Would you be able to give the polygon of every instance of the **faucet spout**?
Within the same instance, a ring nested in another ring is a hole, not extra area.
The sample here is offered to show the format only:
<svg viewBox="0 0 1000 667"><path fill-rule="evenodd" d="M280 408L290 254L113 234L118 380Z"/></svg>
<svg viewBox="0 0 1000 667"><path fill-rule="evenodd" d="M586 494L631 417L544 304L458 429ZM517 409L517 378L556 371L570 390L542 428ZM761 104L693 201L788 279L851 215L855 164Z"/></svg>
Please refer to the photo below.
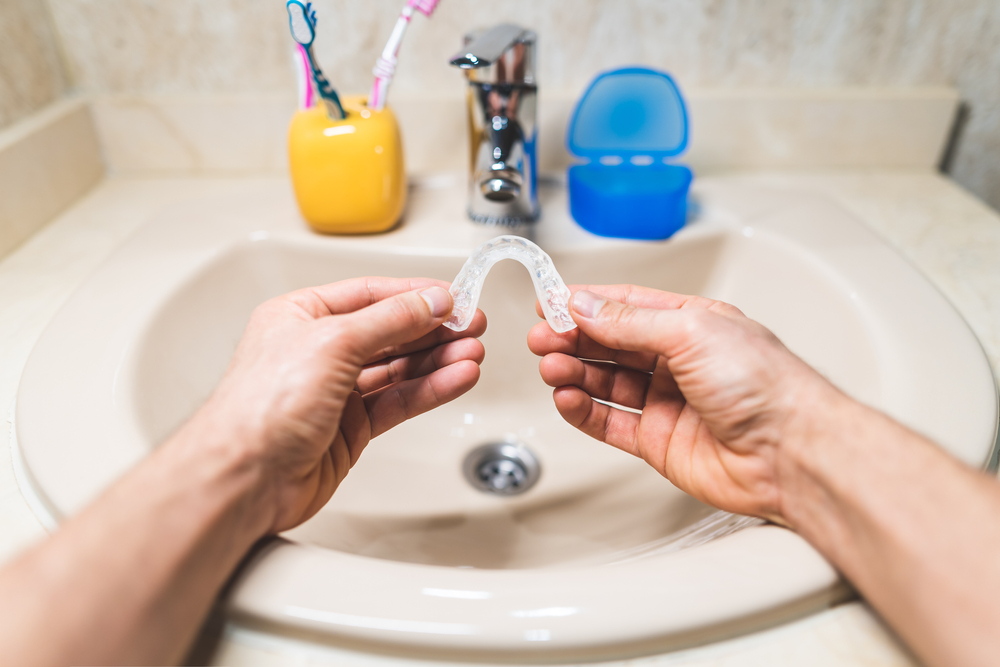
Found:
<svg viewBox="0 0 1000 667"><path fill-rule="evenodd" d="M505 52L516 44L527 31L520 27L512 24L500 24L489 30L478 35L467 44L464 49L450 59L450 64L463 69L472 69L489 66L498 60Z"/></svg>
<svg viewBox="0 0 1000 667"><path fill-rule="evenodd" d="M466 35L464 48L449 60L450 64L464 70L468 83L470 153L471 154L468 214L475 221L513 226L534 221L539 214L536 190L536 103L537 87L534 76L535 32L510 24L500 24L491 29Z"/></svg>

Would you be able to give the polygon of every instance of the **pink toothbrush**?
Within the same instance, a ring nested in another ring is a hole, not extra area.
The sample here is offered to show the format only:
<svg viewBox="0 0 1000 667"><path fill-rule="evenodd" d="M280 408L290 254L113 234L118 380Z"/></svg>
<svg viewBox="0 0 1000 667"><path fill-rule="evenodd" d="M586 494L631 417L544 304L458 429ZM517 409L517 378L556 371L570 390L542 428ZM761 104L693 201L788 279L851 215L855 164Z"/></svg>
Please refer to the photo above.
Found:
<svg viewBox="0 0 1000 667"><path fill-rule="evenodd" d="M398 51L404 34L413 14L414 8L429 17L440 0L408 0L395 24L393 31L386 45L373 70L375 78L367 103L368 107L375 110L380 110L384 108L387 91L394 74Z"/></svg>
<svg viewBox="0 0 1000 667"><path fill-rule="evenodd" d="M313 106L313 90L309 60L305 47L300 44L296 44L296 71L298 84L299 100L299 109L306 110Z"/></svg>

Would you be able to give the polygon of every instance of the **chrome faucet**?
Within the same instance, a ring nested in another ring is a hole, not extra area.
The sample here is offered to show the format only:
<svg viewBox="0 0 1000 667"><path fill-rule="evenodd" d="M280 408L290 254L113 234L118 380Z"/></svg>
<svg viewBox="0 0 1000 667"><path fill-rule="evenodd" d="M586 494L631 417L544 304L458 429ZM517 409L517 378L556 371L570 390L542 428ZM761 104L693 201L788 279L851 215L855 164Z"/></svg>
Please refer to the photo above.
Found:
<svg viewBox="0 0 1000 667"><path fill-rule="evenodd" d="M464 49L449 60L451 64L464 70L468 81L467 102L469 107L470 171L468 210L469 217L478 222L513 226L535 221L539 215L536 180L537 147L535 60L536 33L511 24L501 24L491 29L466 34Z"/></svg>

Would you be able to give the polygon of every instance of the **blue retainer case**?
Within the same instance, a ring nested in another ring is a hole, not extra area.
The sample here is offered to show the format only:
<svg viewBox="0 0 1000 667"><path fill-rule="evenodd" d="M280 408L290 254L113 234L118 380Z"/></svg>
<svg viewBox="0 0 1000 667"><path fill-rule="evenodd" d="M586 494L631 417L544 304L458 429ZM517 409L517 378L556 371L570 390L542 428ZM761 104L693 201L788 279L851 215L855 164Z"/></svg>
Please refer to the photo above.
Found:
<svg viewBox="0 0 1000 667"><path fill-rule="evenodd" d="M666 239L684 226L692 173L688 167L666 161L686 150L688 140L687 112L680 92L672 78L664 72L646 68L630 67L600 74L590 85L576 106L567 131L567 147L571 153L588 161L572 166L567 173L571 216L585 229L601 236L641 239Z"/></svg>

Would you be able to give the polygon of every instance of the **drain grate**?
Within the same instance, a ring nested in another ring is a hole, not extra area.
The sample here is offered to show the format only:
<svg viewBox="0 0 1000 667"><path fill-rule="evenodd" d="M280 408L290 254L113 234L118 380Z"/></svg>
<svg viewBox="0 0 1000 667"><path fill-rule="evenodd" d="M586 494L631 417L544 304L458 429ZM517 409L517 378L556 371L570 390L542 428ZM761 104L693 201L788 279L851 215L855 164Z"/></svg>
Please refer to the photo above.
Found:
<svg viewBox="0 0 1000 667"><path fill-rule="evenodd" d="M468 482L475 488L484 492L498 495L511 496L523 493L532 487L538 480L541 470L537 457L524 445L506 442L487 444L476 448L467 455L463 464L463 472Z"/></svg>

